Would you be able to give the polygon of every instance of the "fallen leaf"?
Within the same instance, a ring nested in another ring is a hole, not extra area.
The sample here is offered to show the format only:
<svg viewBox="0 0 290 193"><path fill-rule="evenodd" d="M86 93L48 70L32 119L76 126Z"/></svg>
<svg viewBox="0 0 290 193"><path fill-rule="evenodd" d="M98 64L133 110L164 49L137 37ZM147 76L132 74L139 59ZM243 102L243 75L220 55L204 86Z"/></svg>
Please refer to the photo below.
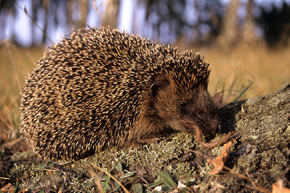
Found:
<svg viewBox="0 0 290 193"><path fill-rule="evenodd" d="M156 186L153 190L153 192L161 192L162 191L162 187L160 186Z"/></svg>
<svg viewBox="0 0 290 193"><path fill-rule="evenodd" d="M276 183L272 184L272 193L290 193L290 189L285 187L283 187L283 182L282 180L278 180Z"/></svg>
<svg viewBox="0 0 290 193"><path fill-rule="evenodd" d="M1 192L3 191L4 192L14 193L16 191L14 187L13 187L11 183L6 184L3 188L2 186L1 190L0 188Z"/></svg>
<svg viewBox="0 0 290 193"><path fill-rule="evenodd" d="M29 191L27 190L29 189L25 188L19 191L21 193L25 193Z"/></svg>
<svg viewBox="0 0 290 193"><path fill-rule="evenodd" d="M178 181L178 184L177 189L182 190L186 188L186 186L182 181Z"/></svg>
<svg viewBox="0 0 290 193"><path fill-rule="evenodd" d="M208 163L212 164L214 167L214 169L210 172L209 173L209 174L214 175L220 172L223 168L226 161L227 161L230 150L230 148L232 145L232 141L227 142L229 143L224 144L223 149L221 153L221 156L217 156L216 158L212 160L208 160Z"/></svg>

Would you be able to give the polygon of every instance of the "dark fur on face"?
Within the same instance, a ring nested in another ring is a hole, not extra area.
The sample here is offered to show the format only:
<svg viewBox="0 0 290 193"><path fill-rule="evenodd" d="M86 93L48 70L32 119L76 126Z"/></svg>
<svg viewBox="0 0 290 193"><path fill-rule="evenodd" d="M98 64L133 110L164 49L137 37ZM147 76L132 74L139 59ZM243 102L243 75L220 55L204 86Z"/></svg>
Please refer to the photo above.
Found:
<svg viewBox="0 0 290 193"><path fill-rule="evenodd" d="M201 82L193 88L180 89L173 80L163 80L155 83L151 86L151 91L154 103L154 106L156 109L158 119L163 120L166 127L169 127L177 131L190 132L194 132L193 129L186 126L188 124L192 124L198 126L206 137L212 136L216 133L217 129L220 125L219 119L217 115L215 106L207 90L207 81Z"/></svg>

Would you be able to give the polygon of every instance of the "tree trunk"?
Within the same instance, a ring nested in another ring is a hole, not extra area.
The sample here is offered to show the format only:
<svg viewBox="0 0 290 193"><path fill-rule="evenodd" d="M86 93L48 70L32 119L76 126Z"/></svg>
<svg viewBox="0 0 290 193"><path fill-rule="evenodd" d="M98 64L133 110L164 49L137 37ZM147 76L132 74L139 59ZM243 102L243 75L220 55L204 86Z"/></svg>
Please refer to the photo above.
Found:
<svg viewBox="0 0 290 193"><path fill-rule="evenodd" d="M255 33L255 24L253 16L253 5L254 1L252 0L248 0L247 7L246 5L247 11L243 27L242 36L242 42L243 44L251 46L257 44L258 42L257 37Z"/></svg>
<svg viewBox="0 0 290 193"><path fill-rule="evenodd" d="M31 31L32 39L31 43L32 42L30 46L32 46L32 47L37 45L36 34L36 30L37 30L34 23L32 22L34 21L35 23L37 20L37 15L38 7L36 6L37 4L36 0L32 0L32 11L31 15L33 21L32 21L31 22Z"/></svg>
<svg viewBox="0 0 290 193"><path fill-rule="evenodd" d="M88 1L87 3L87 1L79 1L78 4L79 2L79 7L80 17L78 22L78 26L77 26L78 28L85 27L87 24L87 15L89 11Z"/></svg>
<svg viewBox="0 0 290 193"><path fill-rule="evenodd" d="M42 6L44 11L45 16L44 19L43 32L45 33L42 33L42 38L41 42L42 46L45 44L47 35L48 35L47 32L48 18L49 20L48 15L48 13L50 5L50 0L45 0L42 2Z"/></svg>
<svg viewBox="0 0 290 193"><path fill-rule="evenodd" d="M75 27L73 19L72 15L73 17L73 13L74 7L73 8L74 2L74 0L68 0L67 3L67 10L66 12L67 22L66 22L68 26L67 26L70 30Z"/></svg>
<svg viewBox="0 0 290 193"><path fill-rule="evenodd" d="M218 38L218 45L219 43L222 47L226 47L235 45L238 41L238 33L239 29L238 22L238 15L237 15L240 2L240 0L231 0L226 10L226 12L225 16L223 20L223 24L221 32Z"/></svg>
<svg viewBox="0 0 290 193"><path fill-rule="evenodd" d="M67 3L67 21L69 29L73 28L76 29L83 27L85 27L87 23L87 15L89 10L88 1L68 0ZM78 20L74 20L73 17L73 15L75 11L79 12L79 16ZM78 10L75 10L76 4L77 6Z"/></svg>
<svg viewBox="0 0 290 193"><path fill-rule="evenodd" d="M120 0L108 0L104 2L105 4L105 10L104 17L102 21L102 26L106 27L109 26L113 28L116 28L118 24L118 20L120 5Z"/></svg>

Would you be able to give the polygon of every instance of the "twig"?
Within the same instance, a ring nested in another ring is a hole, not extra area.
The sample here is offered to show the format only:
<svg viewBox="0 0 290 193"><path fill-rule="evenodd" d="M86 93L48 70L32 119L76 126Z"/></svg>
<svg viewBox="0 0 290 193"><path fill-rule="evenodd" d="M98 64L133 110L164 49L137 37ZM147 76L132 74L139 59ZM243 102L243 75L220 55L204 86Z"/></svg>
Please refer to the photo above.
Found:
<svg viewBox="0 0 290 193"><path fill-rule="evenodd" d="M0 177L0 179L6 180L10 180L10 178L4 177Z"/></svg>
<svg viewBox="0 0 290 193"><path fill-rule="evenodd" d="M97 14L101 21L102 21L102 18L98 8L96 4L96 1L94 0L92 0L92 3L93 7L95 10Z"/></svg>
<svg viewBox="0 0 290 193"><path fill-rule="evenodd" d="M253 184L259 188L259 191L266 193L270 193L272 192L259 184L256 183L248 177L245 176L236 172L230 168L229 168L225 166L223 166L223 168L236 175L251 182ZM253 189L255 189L254 187Z"/></svg>
<svg viewBox="0 0 290 193"><path fill-rule="evenodd" d="M90 168L89 173L93 179L95 184L96 184L98 192L104 192L103 188L99 179L93 176L96 176L96 174L94 170L92 168L91 170Z"/></svg>
<svg viewBox="0 0 290 193"><path fill-rule="evenodd" d="M35 26L40 30L41 30L41 31L48 40L53 44L54 42L49 38L44 30L33 20L32 16L29 15L25 6L23 9L17 2L16 0L16 5L22 10L24 10L25 14L29 17Z"/></svg>
<svg viewBox="0 0 290 193"><path fill-rule="evenodd" d="M106 171L96 165L91 162L90 164L94 167L101 171L105 173L109 176L116 182L121 186L126 193L130 193L116 178Z"/></svg>
<svg viewBox="0 0 290 193"><path fill-rule="evenodd" d="M54 168L58 171L60 172L64 175L63 179L64 177L64 181L61 188L58 192L58 193L62 193L64 189L64 186L67 180L67 176L66 172L57 168Z"/></svg>

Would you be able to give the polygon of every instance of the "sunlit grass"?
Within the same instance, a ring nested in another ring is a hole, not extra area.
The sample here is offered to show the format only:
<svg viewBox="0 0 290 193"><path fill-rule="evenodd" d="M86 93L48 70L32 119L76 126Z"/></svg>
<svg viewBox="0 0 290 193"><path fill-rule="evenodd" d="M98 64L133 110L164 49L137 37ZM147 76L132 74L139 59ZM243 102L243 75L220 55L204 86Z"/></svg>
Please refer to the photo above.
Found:
<svg viewBox="0 0 290 193"><path fill-rule="evenodd" d="M1 43L0 52L0 110L0 141L7 139L9 140L17 138L19 133L19 117L20 91L26 75L32 70L34 66L34 62L41 57L43 50L38 48L36 49L20 49L13 45L8 42Z"/></svg>
<svg viewBox="0 0 290 193"><path fill-rule="evenodd" d="M223 51L216 49L210 49L202 50L202 54L204 54L207 60L210 61L212 68L212 72L210 79L209 91L213 94L217 88L217 91L221 91L224 85L225 95L232 99L251 83L252 83L251 87L243 94L242 99L250 98L269 93L278 89L283 84L290 81L290 48L275 51L262 47L251 48L247 47L239 47L241 48L236 48L229 51Z"/></svg>

